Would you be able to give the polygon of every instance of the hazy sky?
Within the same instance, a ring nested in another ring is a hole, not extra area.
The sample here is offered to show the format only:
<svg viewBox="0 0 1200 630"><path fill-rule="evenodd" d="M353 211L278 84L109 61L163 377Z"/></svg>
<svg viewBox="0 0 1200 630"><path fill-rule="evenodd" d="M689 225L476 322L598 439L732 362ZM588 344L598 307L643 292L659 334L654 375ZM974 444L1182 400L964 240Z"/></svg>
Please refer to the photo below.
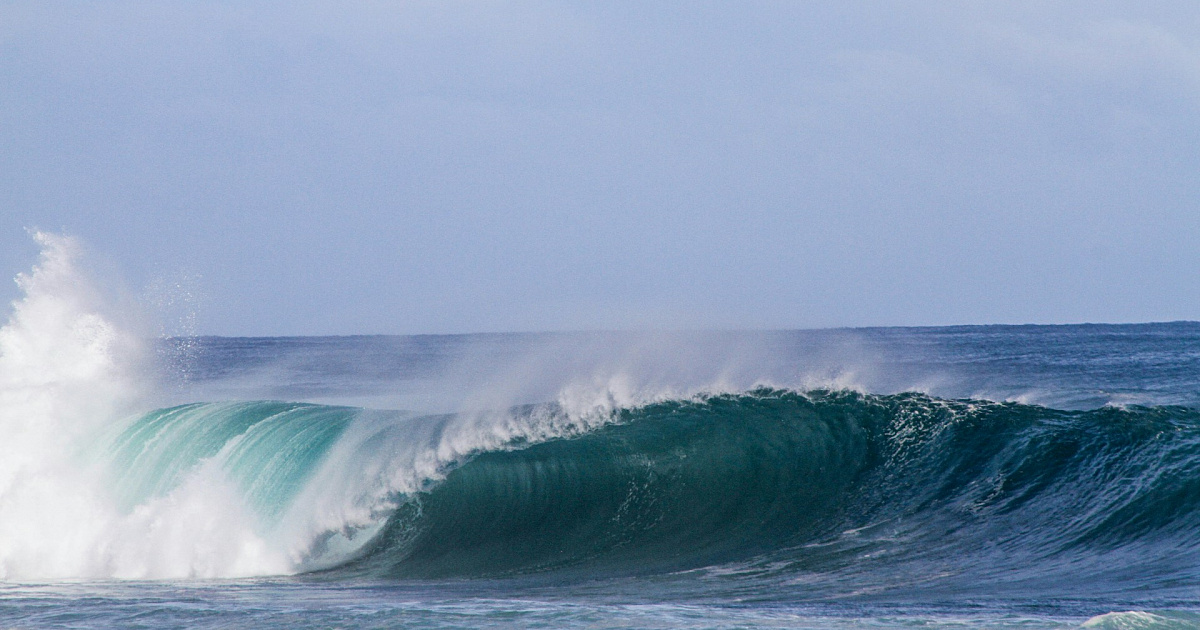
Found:
<svg viewBox="0 0 1200 630"><path fill-rule="evenodd" d="M8 277L31 266L37 253L26 227L75 234L132 290L159 301L177 300L197 316L194 332L231 335L455 332L644 327L798 327L1200 319L1200 3L1174 2L303 2L50 2L0 1L0 273ZM0 298L15 299L17 287L5 281Z"/></svg>

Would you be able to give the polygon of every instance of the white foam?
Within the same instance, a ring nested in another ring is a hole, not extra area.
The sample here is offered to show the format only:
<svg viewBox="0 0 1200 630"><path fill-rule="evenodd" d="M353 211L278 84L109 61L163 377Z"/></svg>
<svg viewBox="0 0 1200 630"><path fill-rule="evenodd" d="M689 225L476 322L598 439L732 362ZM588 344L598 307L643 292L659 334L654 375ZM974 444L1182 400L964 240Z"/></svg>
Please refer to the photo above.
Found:
<svg viewBox="0 0 1200 630"><path fill-rule="evenodd" d="M201 467L178 490L127 511L119 510L106 487L103 466L89 449L103 433L135 409L141 399L137 369L142 350L138 337L113 324L81 271L79 242L67 237L37 232L34 236L43 249L34 270L16 279L25 296L14 303L10 320L0 331L0 580L33 580L60 578L164 578L254 575L287 571L289 564L255 533L236 493L229 488L217 466Z"/></svg>
<svg viewBox="0 0 1200 630"><path fill-rule="evenodd" d="M221 465L231 445L198 467L173 491L121 510L108 484L106 437L120 430L139 411L152 406L137 384L145 352L132 332L115 325L80 269L81 248L74 238L38 233L42 254L33 271L17 278L25 297L14 303L11 319L0 331L0 545L0 579L111 578L137 579L246 576L289 573L339 560L359 546L382 524L397 497L424 489L444 477L450 468L475 453L582 433L612 420L617 410L678 394L674 391L637 389L633 378L619 371L603 372L561 388L556 405L544 405L516 412L509 410L500 388L479 399L473 409L451 415L398 420L394 414L364 414L353 422L275 526L265 527L247 507L240 491L226 478ZM325 555L314 558L316 541L325 541Z"/></svg>
<svg viewBox="0 0 1200 630"><path fill-rule="evenodd" d="M1123 612L1112 612L1093 617L1085 621L1080 628L1108 628L1120 630L1142 630L1186 628L1194 628L1196 619L1192 618L1178 619L1143 611L1127 611Z"/></svg>

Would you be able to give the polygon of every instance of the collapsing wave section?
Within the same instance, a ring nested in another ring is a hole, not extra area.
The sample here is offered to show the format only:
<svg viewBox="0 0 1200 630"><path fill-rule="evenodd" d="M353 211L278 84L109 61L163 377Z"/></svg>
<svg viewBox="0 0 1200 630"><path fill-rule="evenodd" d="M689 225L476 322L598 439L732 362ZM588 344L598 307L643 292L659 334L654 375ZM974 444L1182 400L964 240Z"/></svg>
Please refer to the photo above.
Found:
<svg viewBox="0 0 1200 630"><path fill-rule="evenodd" d="M503 412L417 416L407 413L299 403L259 401L255 402L197 403L156 410L124 424L121 430L104 439L101 458L109 462L106 483L121 510L135 514L146 505L168 500L191 484L219 485L231 492L252 528L275 557L284 558L285 569L263 566L261 573L297 572L334 566L360 554L360 548L375 537L397 506L437 483L455 465L483 451L513 448L585 430L586 422L563 413L558 405L532 406Z"/></svg>
<svg viewBox="0 0 1200 630"><path fill-rule="evenodd" d="M163 577L201 575L242 575L286 570L290 564L258 535L236 492L208 467L195 468L171 492L123 509L108 481L112 467L104 436L124 424L121 420L144 405L144 350L139 337L116 323L79 268L80 244L67 237L39 233L34 235L43 250L34 271L16 278L25 296L14 304L9 322L0 330L0 579L99 577Z"/></svg>
<svg viewBox="0 0 1200 630"><path fill-rule="evenodd" d="M80 268L80 244L68 237L36 233L42 252L34 271L16 278L24 293L0 333L0 579L229 577L291 573L339 564L352 555L386 523L398 497L412 496L470 454L582 432L605 413L548 414L545 409L408 418L404 413L274 402L202 403L137 414L135 410L153 407L153 364L140 337L111 315Z"/></svg>

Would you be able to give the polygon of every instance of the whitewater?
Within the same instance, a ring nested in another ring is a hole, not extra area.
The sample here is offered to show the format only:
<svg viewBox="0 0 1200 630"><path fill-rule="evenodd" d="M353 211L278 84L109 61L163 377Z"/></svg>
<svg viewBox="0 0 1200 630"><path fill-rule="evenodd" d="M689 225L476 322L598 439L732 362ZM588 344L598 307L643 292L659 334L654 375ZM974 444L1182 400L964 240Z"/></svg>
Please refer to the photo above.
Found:
<svg viewBox="0 0 1200 630"><path fill-rule="evenodd" d="M348 627L860 627L1185 628L1200 624L1200 325L1192 322L1132 325L988 326L801 331L605 332L403 336L221 338L147 335L147 316L99 291L77 240L39 232L40 259L16 279L22 292L0 334L0 627Z"/></svg>

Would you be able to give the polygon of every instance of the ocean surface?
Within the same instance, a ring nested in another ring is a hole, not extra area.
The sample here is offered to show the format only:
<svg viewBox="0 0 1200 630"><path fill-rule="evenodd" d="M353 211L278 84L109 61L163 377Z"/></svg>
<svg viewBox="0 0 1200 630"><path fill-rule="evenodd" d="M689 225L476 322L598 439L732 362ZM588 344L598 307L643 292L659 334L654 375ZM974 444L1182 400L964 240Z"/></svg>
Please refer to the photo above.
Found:
<svg viewBox="0 0 1200 630"><path fill-rule="evenodd" d="M406 336L231 338L147 335L95 301L78 273L70 245L47 237L39 266L18 279L24 292L0 333L0 628L1200 628L1200 323L1046 326L982 326L750 332L605 332Z"/></svg>

